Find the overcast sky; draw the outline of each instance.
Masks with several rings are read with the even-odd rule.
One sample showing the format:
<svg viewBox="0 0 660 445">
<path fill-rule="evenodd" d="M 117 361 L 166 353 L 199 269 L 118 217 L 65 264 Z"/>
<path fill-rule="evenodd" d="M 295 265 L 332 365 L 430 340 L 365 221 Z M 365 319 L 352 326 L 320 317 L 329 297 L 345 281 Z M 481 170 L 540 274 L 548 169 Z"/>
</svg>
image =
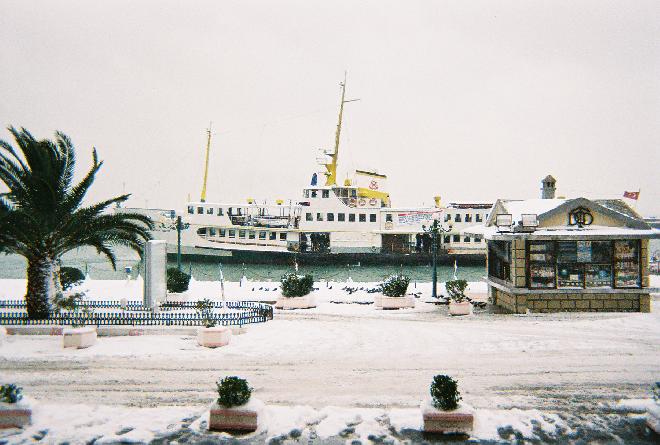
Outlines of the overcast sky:
<svg viewBox="0 0 660 445">
<path fill-rule="evenodd" d="M 558 193 L 570 197 L 621 197 L 624 191 L 641 189 L 638 211 L 660 215 L 660 2 L 656 1 L 309 1 L 0 1 L 0 125 L 26 126 L 36 137 L 51 137 L 56 129 L 69 134 L 78 149 L 80 174 L 90 165 L 93 145 L 105 163 L 90 198 L 99 199 L 125 191 L 134 193 L 129 205 L 182 209 L 189 195 L 198 200 L 202 182 L 206 127 L 212 120 L 214 129 L 207 200 L 297 199 L 316 167 L 317 149 L 333 147 L 341 80 L 348 71 L 348 97 L 362 99 L 346 106 L 340 153 L 340 177 L 353 168 L 372 168 L 388 175 L 393 205 L 431 205 L 433 195 L 441 194 L 443 201 L 539 197 L 540 180 L 549 173 L 558 179 Z M 2 128 L 0 138 L 8 141 L 10 134 Z"/>
</svg>

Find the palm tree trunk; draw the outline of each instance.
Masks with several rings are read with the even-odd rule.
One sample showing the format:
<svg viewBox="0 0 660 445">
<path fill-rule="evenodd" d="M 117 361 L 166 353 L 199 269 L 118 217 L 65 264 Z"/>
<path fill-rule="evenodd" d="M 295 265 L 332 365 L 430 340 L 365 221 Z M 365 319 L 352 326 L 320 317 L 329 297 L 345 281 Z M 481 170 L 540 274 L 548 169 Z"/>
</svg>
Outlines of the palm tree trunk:
<svg viewBox="0 0 660 445">
<path fill-rule="evenodd" d="M 55 287 L 54 274 L 56 265 L 54 260 L 47 258 L 28 259 L 27 276 L 27 288 L 26 301 L 28 316 L 31 319 L 45 319 L 49 318 L 51 300 L 54 296 Z"/>
</svg>

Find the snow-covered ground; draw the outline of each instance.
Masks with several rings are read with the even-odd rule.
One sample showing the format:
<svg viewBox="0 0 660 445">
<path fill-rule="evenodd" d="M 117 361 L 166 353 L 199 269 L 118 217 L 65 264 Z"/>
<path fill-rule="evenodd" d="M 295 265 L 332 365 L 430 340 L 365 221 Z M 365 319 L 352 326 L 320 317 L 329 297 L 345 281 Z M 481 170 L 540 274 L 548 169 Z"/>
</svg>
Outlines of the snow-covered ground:
<svg viewBox="0 0 660 445">
<path fill-rule="evenodd" d="M 334 443 L 421 441 L 419 402 L 426 396 L 433 374 L 444 373 L 457 377 L 464 401 L 477 408 L 474 441 L 512 441 L 517 437 L 546 442 L 593 440 L 608 443 L 619 439 L 626 443 L 651 443 L 643 428 L 643 409 L 649 402 L 651 384 L 660 378 L 660 313 L 504 315 L 487 308 L 465 318 L 450 318 L 446 306 L 427 303 L 429 283 L 411 285 L 411 292 L 422 292 L 414 310 L 378 311 L 371 305 L 345 303 L 372 298 L 363 290 L 350 295 L 341 289 L 346 283 L 320 283 L 317 293 L 319 308 L 299 311 L 276 311 L 274 321 L 249 327 L 247 334 L 234 336 L 229 346 L 216 349 L 200 348 L 191 336 L 100 337 L 96 346 L 82 350 L 63 350 L 59 336 L 9 336 L 0 347 L 0 374 L 3 382 L 16 382 L 35 403 L 35 424 L 24 432 L 7 437 L 11 443 L 32 443 L 35 435 L 44 443 L 83 443 L 99 438 L 95 443 L 171 441 L 193 443 L 222 436 L 205 431 L 207 410 L 214 397 L 214 382 L 225 375 L 245 376 L 254 388 L 254 396 L 266 403 L 258 432 L 241 440 L 256 443 L 317 439 Z M 267 294 L 266 283 L 225 283 L 226 299 L 269 299 L 248 297 Z M 3 285 L 4 298 L 17 297 L 23 290 L 18 283 L 14 295 Z M 211 297 L 213 283 L 199 288 L 200 296 Z M 86 283 L 93 297 L 104 289 L 93 290 L 94 280 Z M 486 291 L 482 284 L 473 284 L 472 292 Z M 114 282 L 112 286 L 131 286 L 137 283 Z M 371 285 L 355 282 L 351 286 L 367 288 Z M 198 297 L 193 283 L 191 299 Z"/>
</svg>

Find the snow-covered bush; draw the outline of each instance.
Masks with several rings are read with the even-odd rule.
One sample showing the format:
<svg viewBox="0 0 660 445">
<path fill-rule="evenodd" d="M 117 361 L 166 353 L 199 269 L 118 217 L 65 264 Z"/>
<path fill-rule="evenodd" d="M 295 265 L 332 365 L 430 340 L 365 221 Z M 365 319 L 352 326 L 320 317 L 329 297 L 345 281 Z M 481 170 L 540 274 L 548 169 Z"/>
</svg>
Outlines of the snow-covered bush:
<svg viewBox="0 0 660 445">
<path fill-rule="evenodd" d="M 59 272 L 59 280 L 63 290 L 68 290 L 72 287 L 82 282 L 85 278 L 84 274 L 81 270 L 74 267 L 60 267 Z"/>
<path fill-rule="evenodd" d="M 57 293 L 54 303 L 55 310 L 59 312 L 63 310 L 68 311 L 72 318 L 71 326 L 74 328 L 84 326 L 84 322 L 78 323 L 77 321 L 82 317 L 88 316 L 92 314 L 93 310 L 83 302 L 85 294 L 84 292 L 80 292 L 65 296 L 61 293 Z"/>
<path fill-rule="evenodd" d="M 463 303 L 467 298 L 464 292 L 468 286 L 468 281 L 461 279 L 459 280 L 455 280 L 447 281 L 445 285 L 447 291 L 451 300 L 457 303 Z"/>
<path fill-rule="evenodd" d="M 390 297 L 405 297 L 410 280 L 409 276 L 401 275 L 391 275 L 380 284 L 381 291 L 385 296 Z"/>
<path fill-rule="evenodd" d="M 300 275 L 293 273 L 287 273 L 281 277 L 281 291 L 283 296 L 288 297 L 301 297 L 309 294 L 312 290 L 314 281 L 312 275 L 307 274 L 305 275 Z"/>
<path fill-rule="evenodd" d="M 188 290 L 191 277 L 190 275 L 183 272 L 176 268 L 167 268 L 167 288 L 168 292 L 179 293 L 184 292 Z"/>
<path fill-rule="evenodd" d="M 11 403 L 16 403 L 22 399 L 22 388 L 18 387 L 14 384 L 6 384 L 1 386 L 0 387 L 0 402 Z"/>
<path fill-rule="evenodd" d="M 218 397 L 217 401 L 218 405 L 230 408 L 234 406 L 240 406 L 246 404 L 251 397 L 252 389 L 248 384 L 246 380 L 235 376 L 229 376 L 231 377 L 226 377 L 219 382 L 217 382 L 217 387 Z"/>
<path fill-rule="evenodd" d="M 214 303 L 208 299 L 198 300 L 195 306 L 196 311 L 201 315 L 202 321 L 203 326 L 207 328 L 214 327 L 216 324 L 213 314 Z"/>
<path fill-rule="evenodd" d="M 434 378 L 430 388 L 430 392 L 433 402 L 434 407 L 441 410 L 452 410 L 458 408 L 458 403 L 461 399 L 456 380 L 446 375 L 436 375 Z"/>
</svg>

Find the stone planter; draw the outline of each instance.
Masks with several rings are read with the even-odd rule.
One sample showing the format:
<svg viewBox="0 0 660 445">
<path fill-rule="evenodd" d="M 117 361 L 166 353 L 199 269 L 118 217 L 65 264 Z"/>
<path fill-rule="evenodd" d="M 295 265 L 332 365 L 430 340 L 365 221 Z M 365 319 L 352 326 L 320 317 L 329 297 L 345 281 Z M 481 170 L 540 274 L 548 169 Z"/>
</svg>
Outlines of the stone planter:
<svg viewBox="0 0 660 445">
<path fill-rule="evenodd" d="M 316 307 L 315 298 L 310 295 L 299 297 L 287 297 L 280 295 L 274 307 L 278 309 L 290 310 L 295 309 L 307 309 Z"/>
<path fill-rule="evenodd" d="M 232 333 L 230 328 L 222 326 L 216 326 L 208 328 L 203 327 L 198 330 L 197 341 L 200 346 L 212 348 L 221 347 L 229 344 Z"/>
<path fill-rule="evenodd" d="M 473 307 L 470 302 L 466 301 L 459 303 L 450 300 L 449 307 L 449 311 L 450 315 L 454 316 L 467 315 L 471 315 L 473 311 Z"/>
<path fill-rule="evenodd" d="M 31 409 L 23 402 L 19 401 L 18 403 L 8 403 L 0 402 L 0 429 L 13 428 L 21 428 L 31 423 Z"/>
<path fill-rule="evenodd" d="M 656 403 L 647 409 L 646 422 L 647 426 L 657 434 L 660 434 L 660 405 Z"/>
<path fill-rule="evenodd" d="M 250 400 L 247 404 L 240 406 L 228 408 L 218 405 L 217 403 L 213 404 L 210 410 L 208 427 L 210 431 L 233 432 L 231 431 L 244 432 L 254 432 L 258 427 L 258 407 L 261 402 Z"/>
<path fill-rule="evenodd" d="M 374 303 L 376 308 L 387 310 L 395 309 L 414 308 L 415 306 L 415 301 L 414 297 L 410 296 L 398 297 L 389 297 L 381 294 L 374 297 Z"/>
<path fill-rule="evenodd" d="M 80 349 L 90 347 L 96 343 L 97 335 L 96 327 L 88 326 L 87 327 L 75 328 L 65 328 L 62 330 L 63 340 L 63 347 L 66 348 L 71 347 Z"/>
<path fill-rule="evenodd" d="M 424 433 L 447 434 L 469 434 L 473 430 L 474 416 L 474 410 L 469 406 L 465 404 L 460 404 L 456 410 L 446 411 L 436 409 L 429 399 L 422 403 L 423 427 Z"/>
<path fill-rule="evenodd" d="M 165 302 L 170 303 L 186 302 L 189 301 L 189 296 L 187 290 L 186 292 L 178 293 L 174 293 L 168 292 L 166 297 Z"/>
</svg>

